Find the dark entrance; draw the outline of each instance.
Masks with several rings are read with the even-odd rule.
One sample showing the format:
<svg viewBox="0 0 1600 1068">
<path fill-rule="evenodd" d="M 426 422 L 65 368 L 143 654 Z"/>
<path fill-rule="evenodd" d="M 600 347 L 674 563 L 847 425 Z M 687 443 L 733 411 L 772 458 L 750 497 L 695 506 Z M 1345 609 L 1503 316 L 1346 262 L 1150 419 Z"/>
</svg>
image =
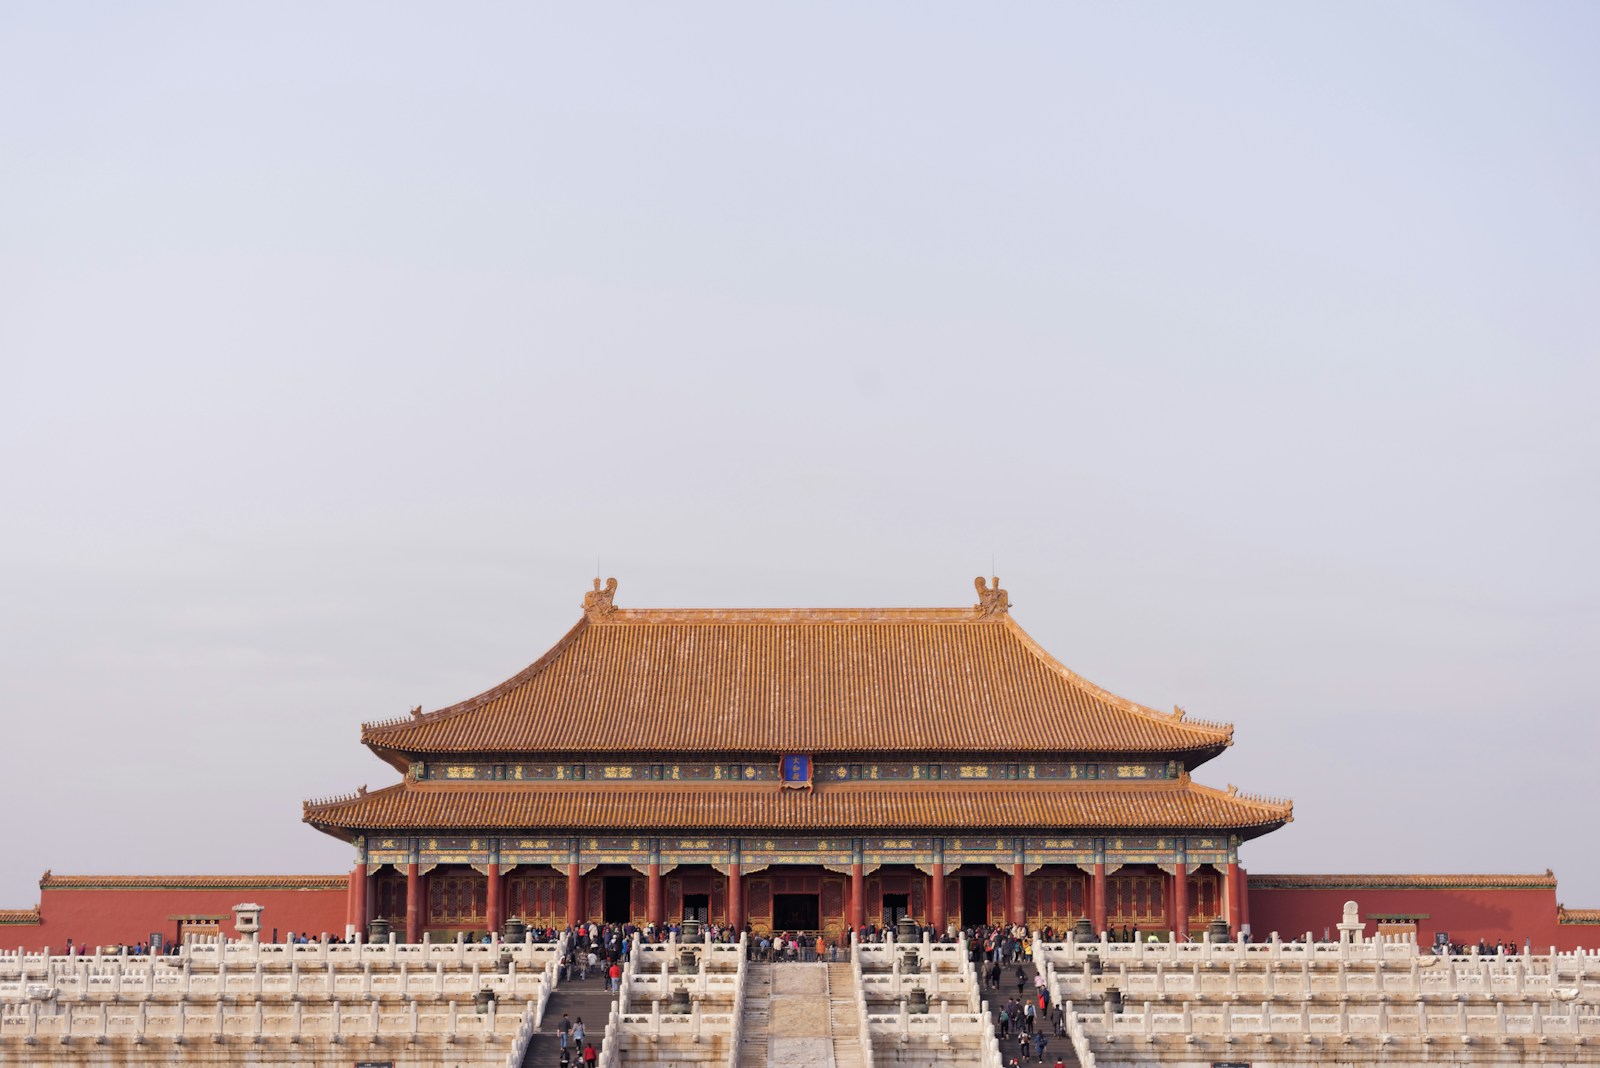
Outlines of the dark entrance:
<svg viewBox="0 0 1600 1068">
<path fill-rule="evenodd" d="M 819 894 L 793 893 L 773 894 L 773 926 L 776 931 L 806 932 L 820 930 Z"/>
<path fill-rule="evenodd" d="M 989 878 L 985 876 L 963 876 L 960 881 L 961 889 L 961 923 L 964 928 L 970 928 L 987 925 L 989 918 L 988 912 L 989 902 Z"/>
<path fill-rule="evenodd" d="M 605 876 L 603 880 L 603 923 L 628 923 L 631 919 L 631 902 L 632 880 L 631 876 Z"/>
<path fill-rule="evenodd" d="M 694 919 L 709 923 L 709 894 L 684 894 L 683 899 L 683 919 Z"/>
<path fill-rule="evenodd" d="M 882 923 L 885 928 L 893 928 L 900 919 L 910 915 L 908 894 L 895 894 L 885 893 L 882 897 Z"/>
</svg>

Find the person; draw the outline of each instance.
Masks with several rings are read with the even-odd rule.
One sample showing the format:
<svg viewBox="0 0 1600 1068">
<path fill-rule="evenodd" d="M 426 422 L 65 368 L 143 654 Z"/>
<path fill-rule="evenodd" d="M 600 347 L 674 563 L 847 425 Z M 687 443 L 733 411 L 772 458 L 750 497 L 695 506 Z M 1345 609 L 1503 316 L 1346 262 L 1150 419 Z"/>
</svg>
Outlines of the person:
<svg viewBox="0 0 1600 1068">
<path fill-rule="evenodd" d="M 583 1060 L 586 1068 L 592 1068 L 596 1065 L 598 1057 L 597 1052 L 593 1044 L 589 1043 L 584 1046 L 583 1053 Z"/>
<path fill-rule="evenodd" d="M 608 979 L 607 990 L 610 992 L 617 992 L 620 988 L 620 980 L 622 969 L 618 963 L 613 962 L 610 967 L 608 974 Z"/>
<path fill-rule="evenodd" d="M 574 1044 L 580 1046 L 584 1043 L 586 1031 L 581 1017 L 578 1017 L 572 1026 L 572 1040 Z"/>
<path fill-rule="evenodd" d="M 1033 1035 L 1033 1040 L 1035 1059 L 1042 1064 L 1044 1059 L 1044 1051 L 1048 1042 L 1046 1035 L 1041 1030 Z"/>
<path fill-rule="evenodd" d="M 559 1037 L 559 1047 L 564 1050 L 569 1048 L 571 1044 L 571 1034 L 573 1026 L 567 1014 L 563 1013 L 557 1028 Z"/>
</svg>

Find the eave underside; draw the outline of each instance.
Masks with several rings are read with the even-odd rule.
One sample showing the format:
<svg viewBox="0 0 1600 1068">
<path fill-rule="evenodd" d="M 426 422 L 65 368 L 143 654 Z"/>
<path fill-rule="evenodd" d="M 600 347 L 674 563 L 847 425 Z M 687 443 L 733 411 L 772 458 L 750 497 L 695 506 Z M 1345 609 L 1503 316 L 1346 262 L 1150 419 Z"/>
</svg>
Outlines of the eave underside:
<svg viewBox="0 0 1600 1068">
<path fill-rule="evenodd" d="M 1160 831 L 1226 833 L 1249 839 L 1292 820 L 1290 804 L 1200 786 L 1188 780 L 1136 786 L 1067 786 L 1026 784 L 930 785 L 915 789 L 825 785 L 810 789 L 774 789 L 770 785 L 711 788 L 657 787 L 416 784 L 408 782 L 368 794 L 305 807 L 305 821 L 337 837 L 431 831 L 659 832 L 697 830 L 750 833 L 837 832 L 866 830 L 967 832 L 1057 829 L 1091 829 L 1127 833 Z"/>
</svg>

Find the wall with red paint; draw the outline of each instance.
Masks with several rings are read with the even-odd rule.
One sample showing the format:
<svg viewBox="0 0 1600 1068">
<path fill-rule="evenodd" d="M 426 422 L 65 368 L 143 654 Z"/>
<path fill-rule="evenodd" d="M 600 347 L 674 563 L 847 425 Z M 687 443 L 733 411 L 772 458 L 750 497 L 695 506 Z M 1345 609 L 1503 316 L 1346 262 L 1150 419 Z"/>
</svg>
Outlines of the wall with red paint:
<svg viewBox="0 0 1600 1068">
<path fill-rule="evenodd" d="M 1253 938 L 1263 942 L 1276 930 L 1284 940 L 1302 937 L 1308 930 L 1319 940 L 1326 931 L 1336 939 L 1345 901 L 1356 901 L 1364 919 L 1372 914 L 1425 914 L 1427 918 L 1418 921 L 1418 941 L 1431 946 L 1436 931 L 1445 931 L 1453 941 L 1474 944 L 1483 939 L 1492 945 L 1499 939 L 1521 948 L 1529 938 L 1536 951 L 1600 947 L 1600 926 L 1558 924 L 1555 886 L 1498 888 L 1421 886 L 1412 888 L 1371 887 L 1285 888 L 1252 885 L 1248 893 Z M 1365 932 L 1370 936 L 1377 928 L 1369 921 Z"/>
<path fill-rule="evenodd" d="M 0 925 L 0 948 L 63 951 L 70 938 L 74 945 L 132 944 L 147 942 L 154 931 L 170 942 L 177 938 L 178 924 L 174 916 L 207 915 L 222 916 L 221 932 L 234 937 L 232 906 L 250 902 L 264 906 L 262 921 L 264 934 L 270 938 L 275 928 L 281 940 L 291 931 L 342 936 L 345 931 L 348 891 L 342 886 L 336 889 L 266 889 L 222 886 L 199 889 L 156 889 L 54 888 L 47 885 L 41 888 L 39 925 Z"/>
</svg>

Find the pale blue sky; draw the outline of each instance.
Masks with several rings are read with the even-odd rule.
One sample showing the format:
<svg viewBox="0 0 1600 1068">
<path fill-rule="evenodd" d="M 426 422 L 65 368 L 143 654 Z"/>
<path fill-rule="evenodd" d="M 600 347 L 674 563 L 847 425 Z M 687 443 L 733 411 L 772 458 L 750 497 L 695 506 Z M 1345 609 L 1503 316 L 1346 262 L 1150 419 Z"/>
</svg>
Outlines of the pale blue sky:
<svg viewBox="0 0 1600 1068">
<path fill-rule="evenodd" d="M 1600 9 L 1591 4 L 821 5 L 9 4 L 0 9 L 0 486 L 0 690 L 6 739 L 0 905 L 31 905 L 40 871 L 340 871 L 349 850 L 299 824 L 299 799 L 393 779 L 356 741 L 360 722 L 466 698 L 533 660 L 572 623 L 597 560 L 626 605 L 963 605 L 992 558 L 1025 627 L 1071 667 L 1130 699 L 1237 724 L 1237 745 L 1200 778 L 1296 799 L 1297 822 L 1245 850 L 1253 871 L 1556 870 L 1568 905 L 1600 905 L 1600 858 L 1594 850 L 1600 514 L 1600 198 Z"/>
</svg>

